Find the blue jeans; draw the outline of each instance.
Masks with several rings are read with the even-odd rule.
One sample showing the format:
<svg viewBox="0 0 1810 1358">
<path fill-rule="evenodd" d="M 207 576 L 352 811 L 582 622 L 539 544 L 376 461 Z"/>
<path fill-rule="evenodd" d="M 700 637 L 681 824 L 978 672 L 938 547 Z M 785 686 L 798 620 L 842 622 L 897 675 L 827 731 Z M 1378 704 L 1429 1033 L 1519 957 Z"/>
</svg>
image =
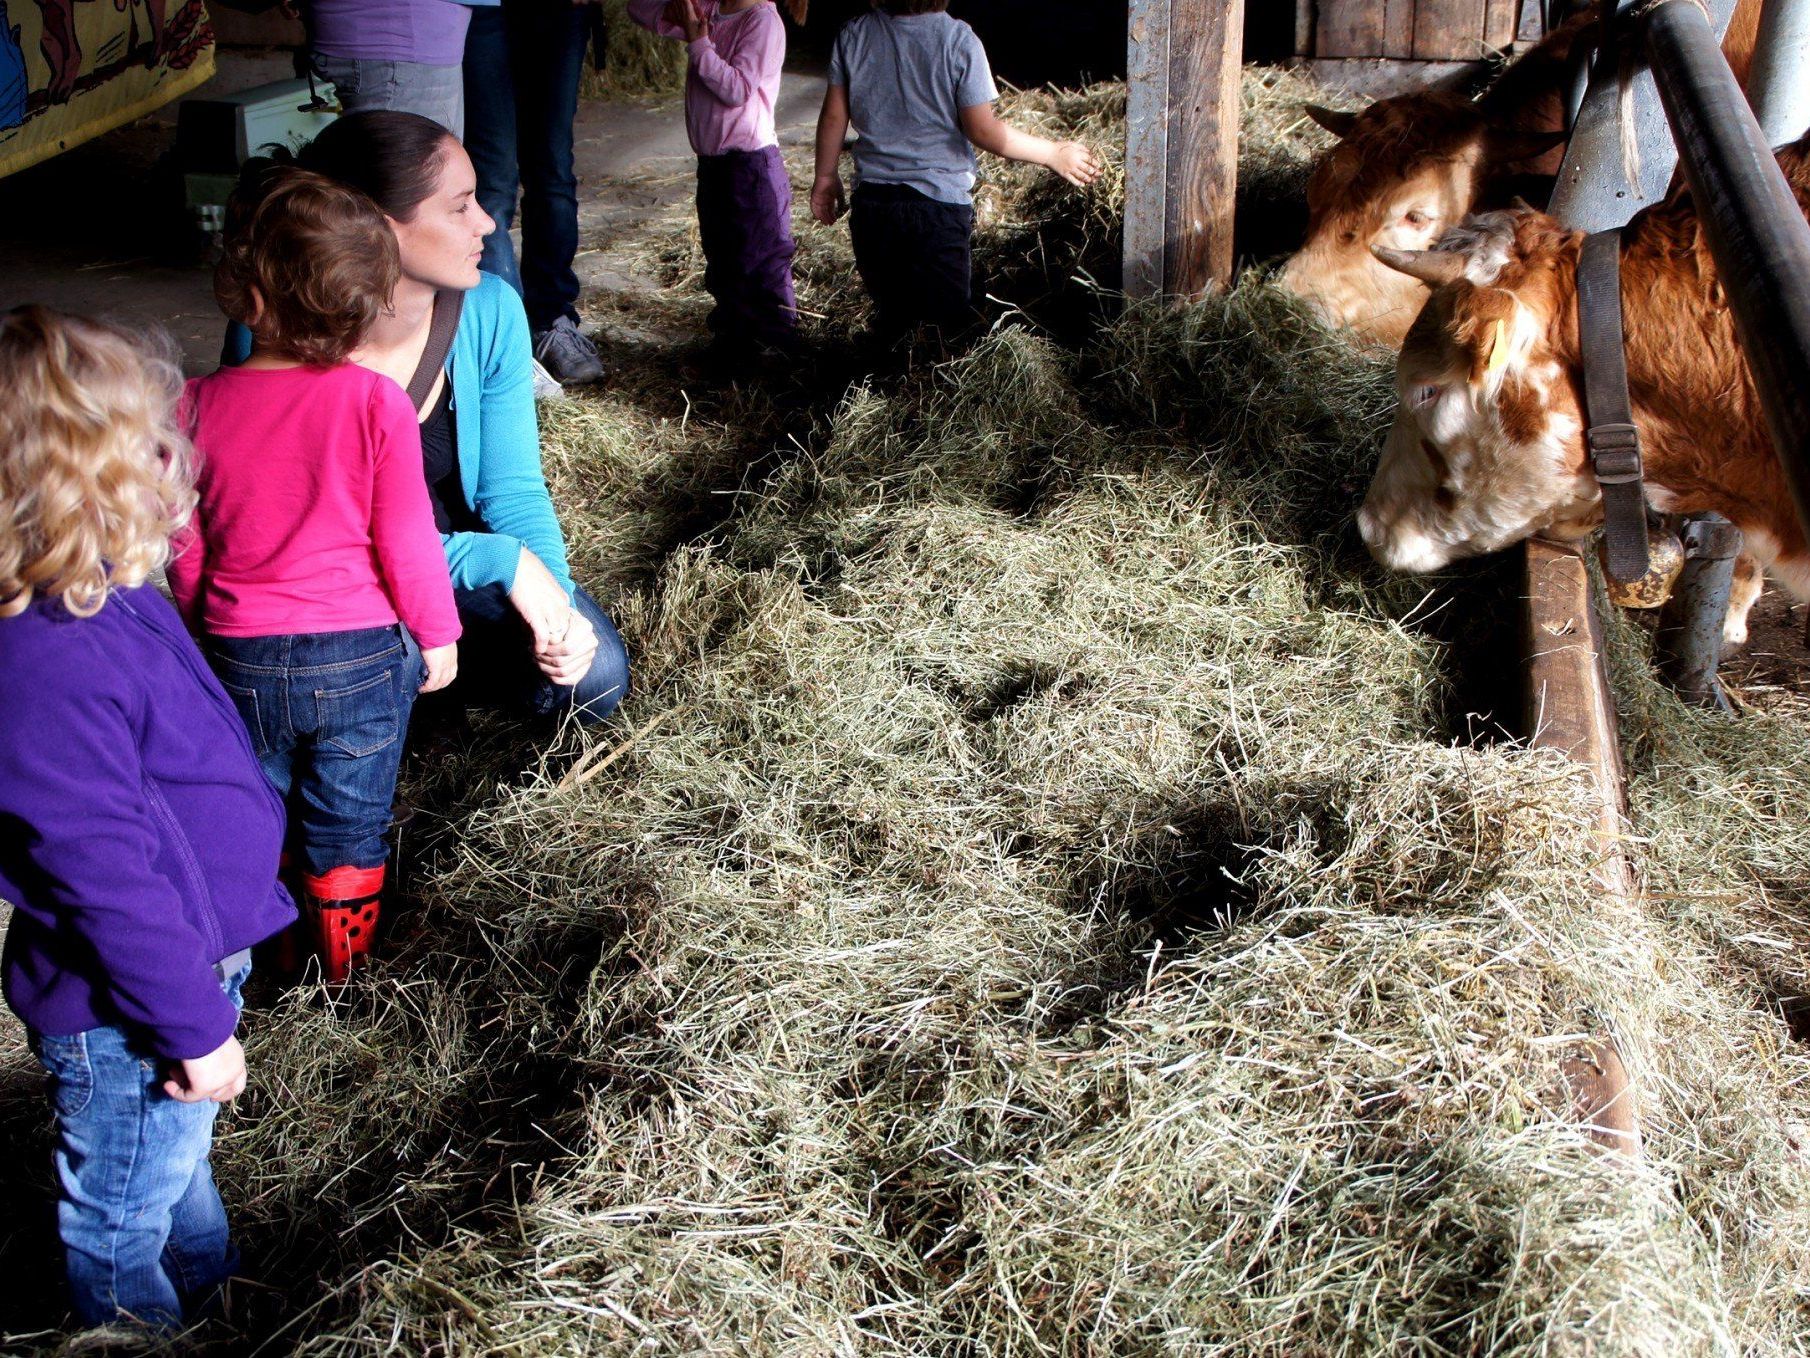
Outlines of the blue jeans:
<svg viewBox="0 0 1810 1358">
<path fill-rule="evenodd" d="M 375 109 L 408 112 L 427 117 L 462 139 L 464 127 L 464 91 L 460 66 L 386 60 L 354 59 L 314 53 L 310 63 L 317 78 L 332 84 L 343 112 L 350 113 Z"/>
<path fill-rule="evenodd" d="M 580 286 L 572 267 L 578 244 L 578 198 L 574 159 L 574 123 L 589 27 L 588 7 L 540 0 L 505 0 L 501 5 L 473 7 L 465 47 L 466 148 L 477 171 L 477 201 L 498 227 L 486 240 L 480 268 L 507 280 L 523 297 L 532 331 L 543 331 L 565 316 L 575 319 Z M 519 268 L 509 233 L 520 191 L 522 250 Z"/>
<path fill-rule="evenodd" d="M 189 1105 L 169 1098 L 161 1088 L 169 1063 L 152 1056 L 121 1028 L 100 1027 L 65 1037 L 32 1033 L 32 1045 L 49 1076 L 57 1123 L 54 1163 L 60 1190 L 57 1212 L 72 1303 L 84 1326 L 100 1326 L 127 1315 L 148 1326 L 175 1329 L 207 1305 L 239 1263 L 208 1159 L 218 1104 L 208 1101 Z M 238 1007 L 249 964 L 222 979 L 222 988 Z"/>
<path fill-rule="evenodd" d="M 574 593 L 574 607 L 586 617 L 597 634 L 599 646 L 591 668 L 576 686 L 561 686 L 546 678 L 533 661 L 531 635 L 500 584 L 473 590 L 454 588 L 463 631 L 460 648 L 460 674 L 455 686 L 466 699 L 483 705 L 515 708 L 542 717 L 559 717 L 570 709 L 586 724 L 603 720 L 627 695 L 630 684 L 627 653 L 617 629 L 593 598 L 580 587 Z"/>
<path fill-rule="evenodd" d="M 341 866 L 376 868 L 387 860 L 386 840 L 408 719 L 424 670 L 400 625 L 345 632 L 243 638 L 207 636 L 203 650 L 239 711 L 265 774 L 290 803 L 292 845 L 307 872 L 319 875 Z"/>
</svg>

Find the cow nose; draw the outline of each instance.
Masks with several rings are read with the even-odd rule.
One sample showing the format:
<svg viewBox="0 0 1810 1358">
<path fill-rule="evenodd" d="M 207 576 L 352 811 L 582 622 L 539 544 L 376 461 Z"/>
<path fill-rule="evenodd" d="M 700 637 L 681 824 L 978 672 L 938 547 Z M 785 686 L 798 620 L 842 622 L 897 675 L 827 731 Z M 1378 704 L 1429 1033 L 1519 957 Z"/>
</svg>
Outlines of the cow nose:
<svg viewBox="0 0 1810 1358">
<path fill-rule="evenodd" d="M 1377 550 L 1382 530 L 1377 518 L 1370 506 L 1366 504 L 1360 508 L 1357 517 L 1357 524 L 1360 535 L 1365 544 L 1374 554 Z"/>
</svg>

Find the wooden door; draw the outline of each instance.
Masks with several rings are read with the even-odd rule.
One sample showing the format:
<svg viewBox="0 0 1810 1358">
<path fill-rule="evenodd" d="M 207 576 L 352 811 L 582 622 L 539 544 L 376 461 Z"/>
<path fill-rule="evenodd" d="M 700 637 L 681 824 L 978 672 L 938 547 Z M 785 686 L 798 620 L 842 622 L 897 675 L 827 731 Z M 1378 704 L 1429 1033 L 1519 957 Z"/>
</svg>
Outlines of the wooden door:
<svg viewBox="0 0 1810 1358">
<path fill-rule="evenodd" d="M 1508 46 L 1515 39 L 1517 0 L 1313 0 L 1315 12 L 1313 57 L 1324 59 L 1356 58 L 1410 60 L 1469 61 L 1480 59 L 1486 52 Z"/>
</svg>

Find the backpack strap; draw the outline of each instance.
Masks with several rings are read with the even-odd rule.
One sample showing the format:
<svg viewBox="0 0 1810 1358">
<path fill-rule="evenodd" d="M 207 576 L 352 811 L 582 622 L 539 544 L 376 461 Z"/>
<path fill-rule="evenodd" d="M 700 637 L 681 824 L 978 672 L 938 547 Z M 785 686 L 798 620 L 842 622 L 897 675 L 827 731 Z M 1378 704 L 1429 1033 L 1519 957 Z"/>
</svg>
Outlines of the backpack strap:
<svg viewBox="0 0 1810 1358">
<path fill-rule="evenodd" d="M 419 363 L 407 387 L 407 396 L 419 415 L 426 414 L 426 404 L 448 359 L 460 321 L 465 295 L 463 291 L 452 289 L 440 289 L 435 296 L 428 337 Z"/>
</svg>

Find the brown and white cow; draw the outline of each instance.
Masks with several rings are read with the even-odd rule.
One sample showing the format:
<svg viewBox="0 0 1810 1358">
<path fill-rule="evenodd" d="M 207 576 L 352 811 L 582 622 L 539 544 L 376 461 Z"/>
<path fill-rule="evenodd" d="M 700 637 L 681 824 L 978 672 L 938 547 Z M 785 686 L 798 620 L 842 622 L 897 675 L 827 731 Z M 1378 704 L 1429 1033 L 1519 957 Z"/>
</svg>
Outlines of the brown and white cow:
<svg viewBox="0 0 1810 1358">
<path fill-rule="evenodd" d="M 1357 523 L 1376 559 L 1393 569 L 1421 573 L 1537 535 L 1574 539 L 1596 528 L 1602 506 L 1585 447 L 1575 273 L 1583 236 L 1528 208 L 1480 215 L 1446 235 L 1432 251 L 1387 255 L 1387 262 L 1433 289 L 1397 360 L 1398 411 Z M 1722 512 L 1743 531 L 1748 551 L 1799 598 L 1810 598 L 1810 557 L 1694 206 L 1684 194 L 1638 215 L 1625 231 L 1621 269 L 1630 395 L 1643 443 L 1648 499 L 1661 512 Z M 1810 217 L 1810 136 L 1778 155 L 1802 207 Z M 1731 607 L 1730 641 L 1744 638 L 1744 608 Z"/>
<path fill-rule="evenodd" d="M 1307 113 L 1341 139 L 1316 163 L 1308 187 L 1309 228 L 1305 242 L 1281 272 L 1280 284 L 1304 298 L 1331 324 L 1350 328 L 1365 340 L 1397 349 L 1427 296 L 1422 282 L 1379 264 L 1371 248 L 1424 249 L 1474 211 L 1506 205 L 1516 193 L 1529 191 L 1528 176 L 1557 170 L 1551 150 L 1564 140 L 1564 94 L 1570 79 L 1574 49 L 1593 21 L 1586 16 L 1566 23 L 1508 67 L 1497 81 L 1475 101 L 1451 90 L 1426 90 L 1377 101 L 1358 113 L 1336 113 L 1310 106 Z M 1737 78 L 1745 85 L 1756 35 L 1762 0 L 1739 0 L 1723 45 Z"/>
</svg>

